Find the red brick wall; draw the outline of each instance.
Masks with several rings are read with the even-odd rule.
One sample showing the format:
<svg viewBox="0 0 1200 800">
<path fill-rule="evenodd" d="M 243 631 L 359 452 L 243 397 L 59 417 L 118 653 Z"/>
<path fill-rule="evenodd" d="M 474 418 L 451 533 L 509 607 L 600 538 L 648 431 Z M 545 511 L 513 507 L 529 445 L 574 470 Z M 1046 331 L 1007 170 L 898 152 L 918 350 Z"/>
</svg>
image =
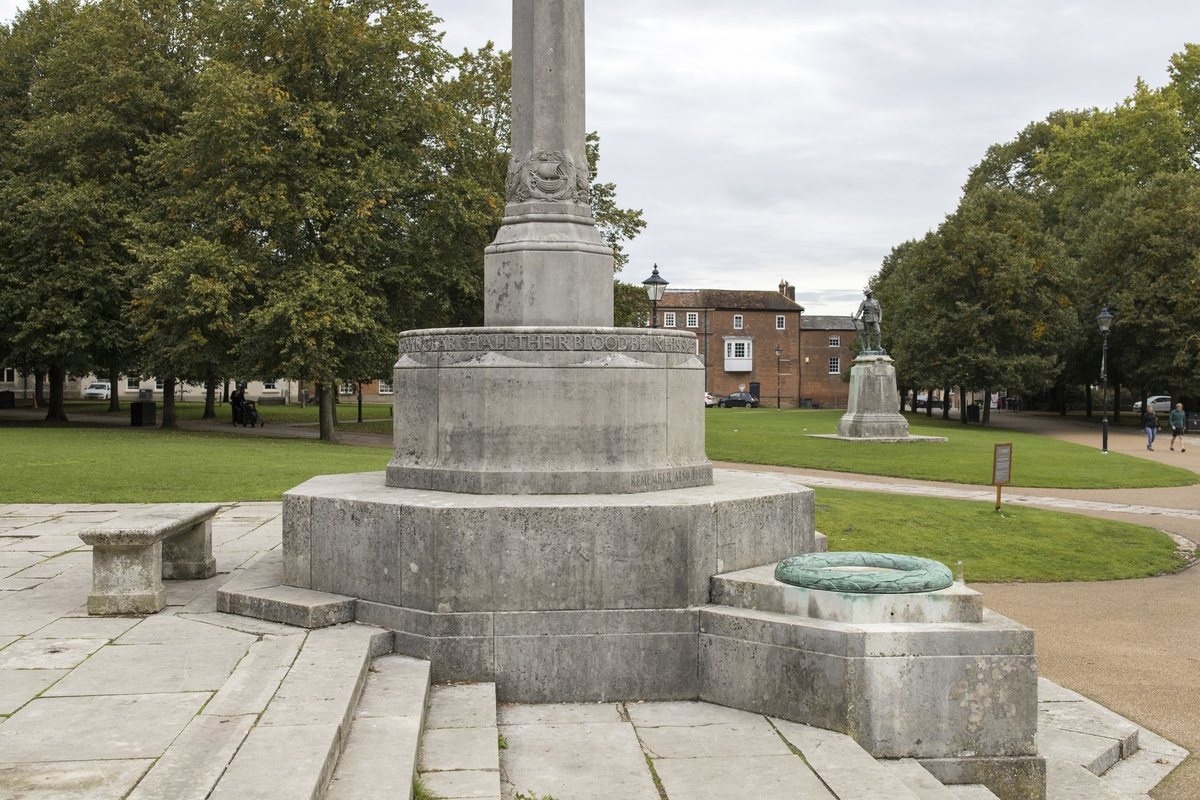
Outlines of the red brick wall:
<svg viewBox="0 0 1200 800">
<path fill-rule="evenodd" d="M 850 385 L 842 379 L 849 375 L 853 356 L 849 346 L 855 334 L 851 331 L 804 330 L 802 334 L 800 347 L 801 367 L 801 398 L 808 398 L 825 408 L 846 408 Z M 840 374 L 829 374 L 829 359 L 837 356 L 840 360 Z M 829 344 L 830 336 L 840 336 L 840 346 L 832 348 Z"/>
</svg>

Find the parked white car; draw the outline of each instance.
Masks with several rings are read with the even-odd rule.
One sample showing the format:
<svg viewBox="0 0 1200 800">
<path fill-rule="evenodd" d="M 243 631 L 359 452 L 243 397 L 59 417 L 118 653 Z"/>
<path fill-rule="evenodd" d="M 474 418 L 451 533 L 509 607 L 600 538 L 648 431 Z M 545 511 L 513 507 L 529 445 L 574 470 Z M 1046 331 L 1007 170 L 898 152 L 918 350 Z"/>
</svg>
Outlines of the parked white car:
<svg viewBox="0 0 1200 800">
<path fill-rule="evenodd" d="M 1157 413 L 1171 411 L 1171 396 L 1157 395 L 1159 396 L 1151 396 L 1147 398 L 1147 402 L 1150 408 Z M 1134 411 L 1142 411 L 1142 402 L 1139 400 L 1133 404 Z"/>
<path fill-rule="evenodd" d="M 111 388 L 109 382 L 97 381 L 90 384 L 83 392 L 82 397 L 86 400 L 106 400 L 110 399 Z"/>
</svg>

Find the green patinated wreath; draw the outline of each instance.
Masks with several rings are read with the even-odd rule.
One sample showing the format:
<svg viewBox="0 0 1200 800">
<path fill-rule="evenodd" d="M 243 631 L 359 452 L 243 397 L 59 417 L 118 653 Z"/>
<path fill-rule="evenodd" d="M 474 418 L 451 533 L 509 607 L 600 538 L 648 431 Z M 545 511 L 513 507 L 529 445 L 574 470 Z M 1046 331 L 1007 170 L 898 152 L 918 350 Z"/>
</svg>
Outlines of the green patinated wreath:
<svg viewBox="0 0 1200 800">
<path fill-rule="evenodd" d="M 812 553 L 791 557 L 779 562 L 775 570 L 775 579 L 784 583 L 805 588 L 848 593 L 879 594 L 921 593 L 945 589 L 953 584 L 953 576 L 950 569 L 937 561 L 913 556 L 865 552 L 832 552 L 828 553 Z M 882 571 L 843 571 L 848 566 Z"/>
</svg>

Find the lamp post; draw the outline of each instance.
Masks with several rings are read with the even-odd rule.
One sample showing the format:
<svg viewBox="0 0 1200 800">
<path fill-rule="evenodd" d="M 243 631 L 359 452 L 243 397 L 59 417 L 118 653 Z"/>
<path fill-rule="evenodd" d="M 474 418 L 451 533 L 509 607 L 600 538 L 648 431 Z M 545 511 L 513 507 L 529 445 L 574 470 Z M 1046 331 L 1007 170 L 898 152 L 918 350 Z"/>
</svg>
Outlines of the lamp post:
<svg viewBox="0 0 1200 800">
<path fill-rule="evenodd" d="M 1107 309 L 1105 304 L 1097 318 L 1097 322 L 1102 336 L 1102 354 L 1101 377 L 1103 389 L 1102 454 L 1108 454 L 1107 380 L 1107 340 L 1114 317 Z"/>
<path fill-rule="evenodd" d="M 657 313 L 657 305 L 663 296 L 668 282 L 660 276 L 656 263 L 653 268 L 652 276 L 642 282 L 653 305 L 652 318 L 652 328 L 658 328 Z"/>
</svg>

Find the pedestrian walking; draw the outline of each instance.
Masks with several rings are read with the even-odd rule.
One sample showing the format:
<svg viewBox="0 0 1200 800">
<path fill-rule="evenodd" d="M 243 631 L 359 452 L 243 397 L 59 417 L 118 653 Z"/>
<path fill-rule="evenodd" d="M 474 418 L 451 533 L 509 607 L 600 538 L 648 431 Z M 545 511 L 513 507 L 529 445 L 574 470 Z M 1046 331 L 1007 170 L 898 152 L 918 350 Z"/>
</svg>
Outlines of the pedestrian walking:
<svg viewBox="0 0 1200 800">
<path fill-rule="evenodd" d="M 1153 451 L 1153 445 L 1159 425 L 1157 416 L 1152 407 L 1148 407 L 1142 417 L 1142 426 L 1147 436 L 1147 449 Z"/>
<path fill-rule="evenodd" d="M 1186 428 L 1186 415 L 1182 403 L 1177 403 L 1174 409 L 1170 412 L 1169 419 L 1169 424 L 1172 430 L 1172 436 L 1170 448 L 1173 452 L 1176 438 L 1180 440 L 1181 447 L 1179 452 L 1186 452 L 1185 445 L 1184 435 Z"/>
</svg>

